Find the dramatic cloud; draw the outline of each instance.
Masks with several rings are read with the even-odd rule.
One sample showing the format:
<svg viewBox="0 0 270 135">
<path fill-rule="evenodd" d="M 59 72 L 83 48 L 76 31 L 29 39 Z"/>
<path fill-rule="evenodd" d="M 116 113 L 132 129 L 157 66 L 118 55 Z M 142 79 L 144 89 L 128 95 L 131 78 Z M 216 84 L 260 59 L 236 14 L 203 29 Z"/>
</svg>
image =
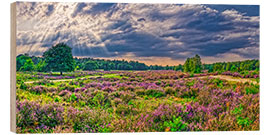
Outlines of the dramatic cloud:
<svg viewBox="0 0 270 135">
<path fill-rule="evenodd" d="M 148 64 L 162 64 L 161 60 L 172 65 L 183 63 L 186 58 L 196 54 L 200 54 L 205 62 L 229 61 L 259 58 L 259 6 L 253 5 L 245 6 L 237 5 L 189 5 L 167 4 L 130 4 L 108 3 L 47 3 L 18 2 L 17 5 L 17 50 L 18 54 L 25 53 L 32 55 L 40 55 L 50 47 L 60 42 L 64 42 L 73 48 L 73 56 L 115 59 L 120 59 L 137 60 L 145 62 Z"/>
</svg>

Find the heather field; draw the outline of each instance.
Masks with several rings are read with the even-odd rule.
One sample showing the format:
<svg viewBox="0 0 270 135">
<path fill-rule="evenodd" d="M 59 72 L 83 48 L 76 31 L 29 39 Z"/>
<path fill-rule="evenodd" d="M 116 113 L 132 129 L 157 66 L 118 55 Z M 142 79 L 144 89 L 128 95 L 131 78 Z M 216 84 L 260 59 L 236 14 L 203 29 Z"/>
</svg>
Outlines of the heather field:
<svg viewBox="0 0 270 135">
<path fill-rule="evenodd" d="M 17 108 L 16 120 L 18 133 L 55 133 L 88 132 L 155 132 L 190 131 L 226 131 L 259 130 L 259 116 L 260 112 L 259 97 L 259 73 L 251 71 L 244 74 L 228 72 L 218 73 L 208 73 L 192 74 L 169 70 L 161 70 L 149 71 L 84 71 L 66 72 L 62 75 L 52 72 L 17 72 L 16 108 Z"/>
</svg>

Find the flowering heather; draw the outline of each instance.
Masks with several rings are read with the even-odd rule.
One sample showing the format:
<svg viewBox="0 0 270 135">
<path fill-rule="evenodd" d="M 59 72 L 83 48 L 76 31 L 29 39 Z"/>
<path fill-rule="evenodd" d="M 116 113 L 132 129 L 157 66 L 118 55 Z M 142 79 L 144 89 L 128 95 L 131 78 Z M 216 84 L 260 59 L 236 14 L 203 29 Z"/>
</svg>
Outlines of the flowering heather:
<svg viewBox="0 0 270 135">
<path fill-rule="evenodd" d="M 39 94 L 43 92 L 46 92 L 48 88 L 47 88 L 43 86 L 35 86 L 30 89 L 32 92 L 39 93 Z"/>
<path fill-rule="evenodd" d="M 68 73 L 65 77 L 60 77 L 54 81 L 43 80 L 31 83 L 27 83 L 17 82 L 18 87 L 17 91 L 17 132 L 22 133 L 57 133 L 84 132 L 88 133 L 97 132 L 153 132 L 198 131 L 226 131 L 259 130 L 259 114 L 260 107 L 259 103 L 260 85 L 254 82 L 255 78 L 259 79 L 258 72 L 250 72 L 236 73 L 230 72 L 214 73 L 189 74 L 178 71 L 161 71 L 93 71 Z M 247 79 L 252 78 L 249 82 L 234 81 L 213 77 L 222 75 L 241 80 L 243 78 Z M 50 76 L 50 73 L 37 73 L 36 76 Z M 71 77 L 73 80 L 57 81 Z"/>
<path fill-rule="evenodd" d="M 16 119 L 17 127 L 19 128 L 26 128 L 25 131 L 29 129 L 36 130 L 36 131 L 43 130 L 45 131 L 53 128 L 57 125 L 60 125 L 63 121 L 64 123 L 63 111 L 64 113 L 64 108 L 61 106 L 55 103 L 42 105 L 38 102 L 33 102 L 25 100 L 23 101 L 16 101 L 17 111 Z"/>
</svg>

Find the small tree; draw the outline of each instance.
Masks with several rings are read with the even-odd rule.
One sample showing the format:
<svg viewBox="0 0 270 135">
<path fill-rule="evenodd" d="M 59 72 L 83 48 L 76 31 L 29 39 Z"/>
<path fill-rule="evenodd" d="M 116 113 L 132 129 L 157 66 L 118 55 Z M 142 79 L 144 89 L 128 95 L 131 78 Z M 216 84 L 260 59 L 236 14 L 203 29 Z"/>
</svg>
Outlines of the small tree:
<svg viewBox="0 0 270 135">
<path fill-rule="evenodd" d="M 23 66 L 22 66 L 20 70 L 23 71 L 33 71 L 34 69 L 34 64 L 31 58 L 29 59 L 27 59 Z"/>
<path fill-rule="evenodd" d="M 187 58 L 187 59 L 184 64 L 183 66 L 184 70 L 184 72 L 190 72 L 190 66 L 189 68 L 190 64 L 190 58 Z"/>
<path fill-rule="evenodd" d="M 174 70 L 177 71 L 181 70 L 182 72 L 183 68 L 181 64 L 179 64 L 179 65 L 174 67 Z"/>
<path fill-rule="evenodd" d="M 63 71 L 64 72 L 74 71 L 75 65 L 75 63 L 73 59 L 72 52 L 72 48 L 63 43 L 59 43 L 51 48 L 45 52 L 44 52 L 43 56 L 47 65 L 46 64 L 46 69 L 50 71 L 55 71 L 60 72 L 61 76 Z"/>
<path fill-rule="evenodd" d="M 83 70 L 96 70 L 98 67 L 97 62 L 93 61 L 90 61 L 86 62 L 83 68 Z"/>
<path fill-rule="evenodd" d="M 15 70 L 20 71 L 33 71 L 34 69 L 34 64 L 32 60 L 29 56 L 28 54 L 20 54 L 22 55 L 18 55 L 16 59 L 16 67 L 17 69 Z"/>
<path fill-rule="evenodd" d="M 201 59 L 199 55 L 197 53 L 194 58 L 193 57 L 195 64 L 195 68 L 194 72 L 197 73 L 201 73 L 202 67 Z"/>
<path fill-rule="evenodd" d="M 223 70 L 223 66 L 219 63 L 215 63 L 213 69 L 215 71 L 222 72 Z"/>
<path fill-rule="evenodd" d="M 40 60 L 39 63 L 38 62 L 35 66 L 35 70 L 39 72 L 43 72 L 45 67 L 46 67 L 46 64 L 44 60 Z"/>
<path fill-rule="evenodd" d="M 183 66 L 184 72 L 200 73 L 202 69 L 202 64 L 200 56 L 196 54 L 195 57 L 189 58 L 188 57 Z"/>
<path fill-rule="evenodd" d="M 230 71 L 235 72 L 237 72 L 237 69 L 235 65 L 231 66 L 231 67 Z"/>
</svg>

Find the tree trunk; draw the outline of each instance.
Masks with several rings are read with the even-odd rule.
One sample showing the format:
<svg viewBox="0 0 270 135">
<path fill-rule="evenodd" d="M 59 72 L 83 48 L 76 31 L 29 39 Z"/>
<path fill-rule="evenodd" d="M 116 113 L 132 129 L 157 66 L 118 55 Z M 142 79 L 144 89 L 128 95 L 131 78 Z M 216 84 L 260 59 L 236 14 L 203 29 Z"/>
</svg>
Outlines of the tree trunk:
<svg viewBox="0 0 270 135">
<path fill-rule="evenodd" d="M 61 77 L 63 74 L 61 70 L 60 73 Z"/>
</svg>

